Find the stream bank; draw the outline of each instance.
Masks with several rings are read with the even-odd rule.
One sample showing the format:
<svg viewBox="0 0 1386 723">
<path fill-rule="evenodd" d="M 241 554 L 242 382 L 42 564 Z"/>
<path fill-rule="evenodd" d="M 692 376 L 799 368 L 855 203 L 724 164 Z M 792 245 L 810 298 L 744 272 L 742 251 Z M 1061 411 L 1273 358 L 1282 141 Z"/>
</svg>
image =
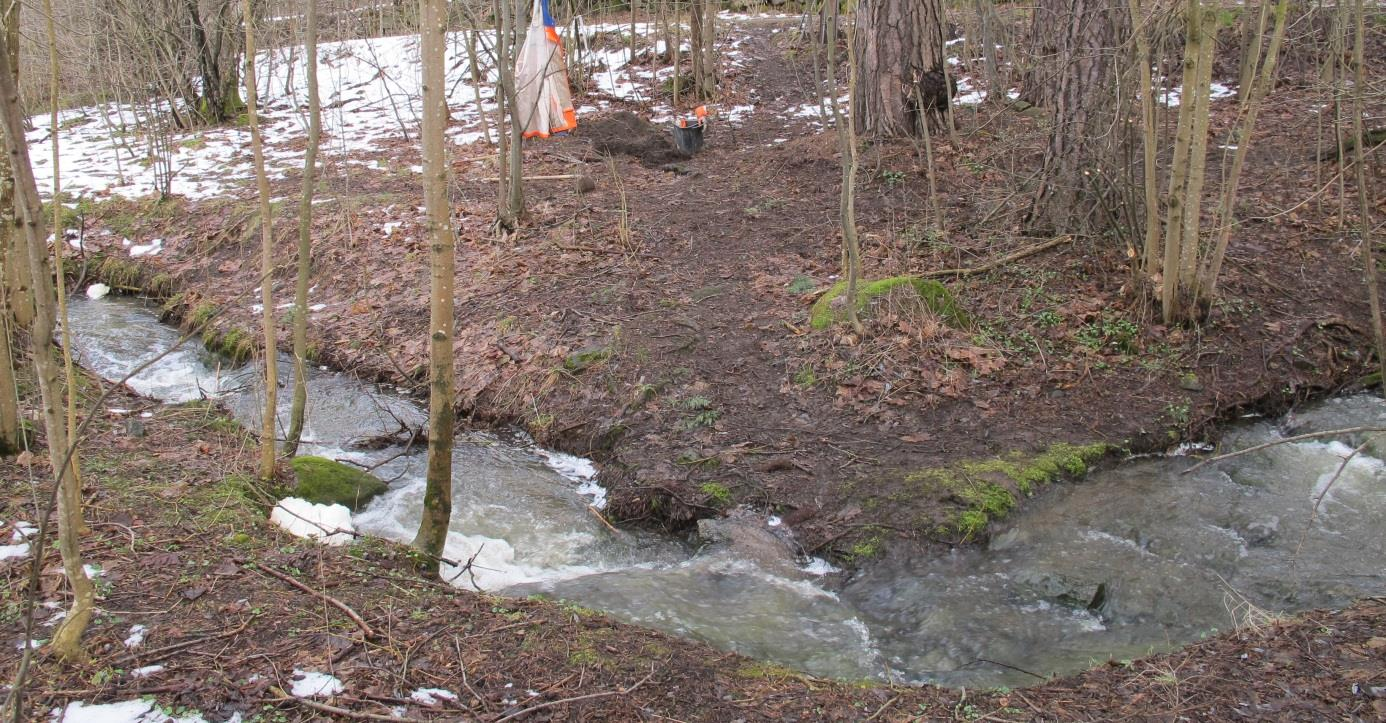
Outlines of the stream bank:
<svg viewBox="0 0 1386 723">
<path fill-rule="evenodd" d="M 657 715 L 692 721 L 876 720 L 1110 720 L 1113 716 L 1158 717 L 1176 709 L 1195 719 L 1363 719 L 1386 714 L 1386 700 L 1374 691 L 1386 686 L 1385 603 L 1367 600 L 1344 610 L 1313 612 L 1217 634 L 1177 652 L 1121 662 L 1018 692 L 844 684 L 808 677 L 647 629 L 623 625 L 581 607 L 526 599 L 502 599 L 418 581 L 404 548 L 372 539 L 339 549 L 305 544 L 267 525 L 263 503 L 249 490 L 256 460 L 253 443 L 239 426 L 206 404 L 162 405 L 118 390 L 107 404 L 128 414 L 105 413 L 94 421 L 83 458 L 93 487 L 88 510 L 93 534 L 83 542 L 86 559 L 102 568 L 100 613 L 87 634 L 91 664 L 66 669 L 39 650 L 29 688 L 35 722 L 78 701 L 91 705 L 147 698 L 172 715 L 200 714 L 207 719 L 308 721 L 322 713 L 274 692 L 293 689 L 296 670 L 332 674 L 345 688 L 332 698 L 309 699 L 359 714 L 388 715 L 402 706 L 405 716 L 421 720 L 495 719 L 541 703 L 556 720 L 637 720 Z M 0 461 L 4 531 L 32 516 L 30 470 L 9 460 Z M 319 598 L 260 571 L 270 566 L 352 607 L 379 635 L 367 641 L 345 615 Z M 0 582 L 11 597 L 27 577 L 27 562 L 0 564 Z M 423 688 L 453 690 L 459 701 L 424 705 L 410 696 Z M 19 653 L 9 644 L 0 649 L 0 672 L 10 675 Z M 61 607 L 64 596 L 45 587 L 42 601 Z M 20 627 L 8 616 L 2 630 L 17 640 Z M 146 629 L 139 645 L 128 647 L 135 625 Z M 41 607 L 40 636 L 55 611 Z M 158 665 L 164 669 L 138 678 L 133 672 Z M 141 436 L 132 433 L 131 418 L 141 419 Z"/>
<path fill-rule="evenodd" d="M 1040 678 L 1077 672 L 1095 663 L 1163 650 L 1266 613 L 1348 604 L 1354 599 L 1386 593 L 1386 541 L 1376 532 L 1386 524 L 1384 434 L 1287 443 L 1192 474 L 1183 474 L 1193 461 L 1177 456 L 1128 461 L 1054 490 L 1011 519 L 986 548 L 965 548 L 941 555 L 890 555 L 845 574 L 800 553 L 781 520 L 740 508 L 724 519 L 700 521 L 698 539 L 684 541 L 606 527 L 592 513 L 606 496 L 585 461 L 537 448 L 523 436 L 470 434 L 459 439 L 453 462 L 456 501 L 444 556 L 471 566 L 441 565 L 445 581 L 512 597 L 542 594 L 815 675 L 980 687 L 1029 685 Z M 300 453 L 358 464 L 388 481 L 388 489 L 337 524 L 403 543 L 412 539 L 422 503 L 425 453 L 403 441 L 363 448 L 355 442 L 424 426 L 424 410 L 406 399 L 322 367 L 309 374 L 305 433 Z M 157 320 L 156 309 L 133 298 L 78 298 L 68 304 L 76 359 L 107 379 L 118 380 L 178 341 L 181 333 Z M 128 383 L 137 390 L 171 402 L 210 397 L 226 407 L 247 430 L 259 429 L 263 404 L 258 367 L 207 354 L 194 345 L 168 354 Z M 1238 425 L 1226 432 L 1230 445 L 1246 447 L 1282 440 L 1289 431 L 1386 426 L 1386 403 L 1361 394 L 1308 405 L 1288 419 Z M 996 504 L 1009 491 L 986 478 L 991 474 L 1038 486 L 1048 474 L 1083 472 L 1083 452 L 1066 448 L 1028 466 L 1005 462 L 920 480 Z M 282 400 L 277 427 L 287 426 L 287 400 Z M 1353 446 L 1361 450 L 1348 465 L 1341 459 Z"/>
</svg>

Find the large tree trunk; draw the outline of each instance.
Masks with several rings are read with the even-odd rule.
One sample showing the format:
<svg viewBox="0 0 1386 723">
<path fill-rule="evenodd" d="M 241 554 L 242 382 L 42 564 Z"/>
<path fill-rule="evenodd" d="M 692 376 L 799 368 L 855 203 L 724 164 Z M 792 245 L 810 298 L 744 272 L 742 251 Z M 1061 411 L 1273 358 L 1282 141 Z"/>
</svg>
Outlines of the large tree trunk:
<svg viewBox="0 0 1386 723">
<path fill-rule="evenodd" d="M 4 282 L 7 289 L 7 312 L 19 329 L 27 329 L 32 321 L 32 288 L 26 261 L 19 243 L 18 235 L 20 231 L 19 222 L 15 207 L 15 184 L 8 155 L 0 159 L 0 250 L 4 255 Z M 13 81 L 18 88 L 19 51 L 20 45 L 20 5 L 19 1 L 0 0 L 4 4 L 3 27 Z"/>
<path fill-rule="evenodd" d="M 868 138 L 918 136 L 941 124 L 952 95 L 944 68 L 943 8 L 939 0 L 862 0 L 857 11 L 854 50 L 858 81 L 852 96 L 852 119 L 857 134 Z"/>
<path fill-rule="evenodd" d="M 1031 225 L 1051 230 L 1078 230 L 1087 224 L 1097 199 L 1092 189 L 1101 183 L 1089 175 L 1092 169 L 1106 167 L 1120 135 L 1112 110 L 1116 105 L 1113 61 L 1124 25 L 1124 11 L 1114 0 L 1042 0 L 1035 11 L 1031 34 L 1037 64 L 1027 82 L 1021 97 L 1048 112 L 1051 121 L 1049 142 L 1040 183 L 1029 217 Z"/>
<path fill-rule="evenodd" d="M 695 93 L 698 100 L 708 100 L 715 97 L 717 83 L 715 53 L 715 30 L 716 4 L 708 0 L 692 0 L 691 7 L 690 39 Z"/>
<path fill-rule="evenodd" d="M 430 243 L 430 391 L 427 478 L 420 527 L 412 544 L 430 556 L 426 569 L 428 575 L 437 576 L 450 520 L 452 500 L 452 460 L 454 413 L 453 405 L 454 373 L 453 369 L 455 245 L 448 198 L 448 171 L 444 135 L 448 115 L 445 88 L 446 0 L 420 0 L 420 52 L 422 64 L 423 106 L 422 130 L 423 186 Z M 511 170 L 517 177 L 521 170 L 516 164 Z"/>
<path fill-rule="evenodd" d="M 0 274 L 0 311 L 0 456 L 20 452 L 23 443 L 19 421 L 17 390 L 14 374 L 14 360 L 11 335 L 16 314 L 11 308 L 11 298 L 23 294 L 17 271 L 19 257 L 12 251 L 15 235 L 13 196 L 14 186 L 8 154 L 0 153 L 0 258 L 4 260 Z M 0 26 L 11 54 L 9 58 L 12 68 L 18 68 L 19 26 L 19 2 L 5 2 Z"/>
</svg>

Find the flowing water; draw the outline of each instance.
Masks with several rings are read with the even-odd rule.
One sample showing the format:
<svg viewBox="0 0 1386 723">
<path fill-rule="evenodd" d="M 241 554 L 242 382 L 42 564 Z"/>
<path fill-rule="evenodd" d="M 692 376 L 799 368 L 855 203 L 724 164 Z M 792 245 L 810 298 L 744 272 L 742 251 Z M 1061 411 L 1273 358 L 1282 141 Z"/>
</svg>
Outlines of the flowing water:
<svg viewBox="0 0 1386 723">
<path fill-rule="evenodd" d="M 456 502 L 445 555 L 453 559 L 475 558 L 474 570 L 454 583 L 512 595 L 542 593 L 606 611 L 619 619 L 654 627 L 820 675 L 976 686 L 1024 685 L 1095 664 L 1172 648 L 1264 614 L 1346 604 L 1355 598 L 1386 593 L 1386 435 L 1353 435 L 1279 445 L 1184 475 L 1194 459 L 1178 456 L 1135 459 L 1048 492 L 996 532 L 990 545 L 935 556 L 887 557 L 849 576 L 829 573 L 822 562 L 797 559 L 775 540 L 774 520 L 746 516 L 732 542 L 705 544 L 607 528 L 590 509 L 604 494 L 586 461 L 537 448 L 522 435 L 467 434 L 459 440 L 454 460 Z M 350 441 L 424 423 L 426 414 L 415 401 L 326 370 L 312 371 L 304 452 L 371 465 L 391 489 L 353 517 L 357 530 L 401 541 L 412 539 L 422 499 L 424 454 L 395 447 L 374 451 L 353 450 Z M 78 359 L 96 373 L 115 380 L 174 344 L 180 335 L 138 299 L 72 299 L 69 309 Z M 214 396 L 248 427 L 258 430 L 261 396 L 254 367 L 232 368 L 193 340 L 130 381 L 136 391 L 171 403 Z M 1247 447 L 1297 433 L 1355 426 L 1386 426 L 1386 403 L 1361 396 L 1327 400 L 1279 421 L 1252 420 L 1227 432 L 1226 447 Z M 1342 463 L 1361 444 L 1361 453 Z"/>
</svg>

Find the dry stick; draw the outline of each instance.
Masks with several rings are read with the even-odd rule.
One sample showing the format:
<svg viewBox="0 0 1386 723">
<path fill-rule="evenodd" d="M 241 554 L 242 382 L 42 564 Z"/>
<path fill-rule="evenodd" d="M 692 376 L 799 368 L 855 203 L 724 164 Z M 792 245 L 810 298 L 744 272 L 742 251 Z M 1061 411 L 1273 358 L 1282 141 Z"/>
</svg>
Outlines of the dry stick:
<svg viewBox="0 0 1386 723">
<path fill-rule="evenodd" d="M 899 700 L 900 696 L 897 695 L 886 702 L 871 715 L 863 720 L 863 723 L 867 723 L 880 717 L 884 711 Z"/>
<path fill-rule="evenodd" d="M 1332 477 L 1328 481 L 1315 499 L 1308 522 L 1302 531 L 1292 559 L 1296 564 L 1307 537 L 1308 533 L 1317 517 L 1320 506 L 1328 493 L 1340 478 L 1352 460 L 1364 450 L 1370 443 L 1370 439 L 1357 446 L 1350 454 L 1345 456 Z"/>
<path fill-rule="evenodd" d="M 251 622 L 256 620 L 257 616 L 253 615 L 237 628 L 214 635 L 204 636 L 182 641 L 149 651 L 134 651 L 118 658 L 113 662 L 121 663 L 142 658 L 149 660 L 156 660 L 183 649 L 201 643 L 234 636 L 245 630 Z"/>
<path fill-rule="evenodd" d="M 278 695 L 280 702 L 293 702 L 317 711 L 354 719 L 388 721 L 395 723 L 429 723 L 423 719 L 402 717 L 353 711 L 348 709 L 330 705 L 288 695 L 283 689 L 277 686 L 272 686 L 271 691 Z"/>
<path fill-rule="evenodd" d="M 350 618 L 360 629 L 367 640 L 373 639 L 376 635 L 374 630 L 349 606 L 335 597 L 314 589 L 295 579 L 267 565 L 256 568 L 302 591 L 318 597 L 338 609 Z"/>
<path fill-rule="evenodd" d="M 527 708 L 499 719 L 494 723 L 502 723 L 519 718 L 528 714 L 542 709 L 575 702 L 612 696 L 629 694 L 651 679 L 653 671 L 647 676 L 628 688 L 578 696 L 552 701 Z"/>
<path fill-rule="evenodd" d="M 1283 438 L 1244 449 L 1212 457 L 1202 461 L 1182 471 L 1181 474 L 1188 474 L 1210 464 L 1231 458 L 1242 456 L 1247 454 L 1283 444 L 1324 437 L 1358 433 L 1375 433 L 1386 432 L 1386 427 L 1359 426 L 1355 427 L 1302 434 Z"/>
<path fill-rule="evenodd" d="M 964 268 L 946 269 L 927 272 L 919 275 L 924 278 L 947 276 L 969 276 L 987 272 L 1004 265 L 1030 256 L 1051 248 L 1073 241 L 1075 237 L 1066 235 L 1014 252 L 977 266 Z"/>
</svg>

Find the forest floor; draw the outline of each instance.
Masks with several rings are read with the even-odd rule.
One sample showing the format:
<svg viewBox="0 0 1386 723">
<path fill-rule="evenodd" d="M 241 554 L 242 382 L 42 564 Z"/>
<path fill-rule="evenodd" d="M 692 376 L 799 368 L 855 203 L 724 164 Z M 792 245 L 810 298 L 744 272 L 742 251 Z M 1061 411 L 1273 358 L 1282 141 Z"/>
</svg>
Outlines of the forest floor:
<svg viewBox="0 0 1386 723">
<path fill-rule="evenodd" d="M 125 411 L 98 415 L 87 438 L 82 466 L 92 480 L 83 557 L 95 568 L 100 610 L 85 638 L 90 662 L 65 667 L 39 649 L 27 690 L 32 720 L 107 721 L 225 720 L 288 721 L 319 719 L 458 720 L 995 720 L 1104 720 L 1157 717 L 1190 720 L 1368 720 L 1386 718 L 1386 599 L 1365 600 L 1345 610 L 1313 612 L 1291 619 L 1268 618 L 1171 653 L 1107 666 L 1024 690 L 961 691 L 820 680 L 658 632 L 614 622 L 589 609 L 537 600 L 494 597 L 421 580 L 405 547 L 369 538 L 344 547 L 324 547 L 295 538 L 266 522 L 267 497 L 253 480 L 256 440 L 205 402 L 166 407 L 118 390 L 101 407 Z M 22 529 L 51 472 L 41 460 L 0 463 L 4 484 L 0 507 L 3 535 Z M 30 562 L 25 558 L 0 561 L 4 611 L 0 668 L 9 679 L 24 639 L 23 606 Z M 50 546 L 42 568 L 34 640 L 45 640 L 68 603 L 58 555 Z M 98 383 L 83 385 L 88 405 Z M 131 420 L 139 420 L 143 436 L 131 434 Z M 353 611 L 358 624 L 331 600 Z"/>
<path fill-rule="evenodd" d="M 596 188 L 581 193 L 569 179 L 527 183 L 529 216 L 514 234 L 494 234 L 494 160 L 483 142 L 453 149 L 459 258 L 457 279 L 459 406 L 474 423 L 522 425 L 542 444 L 597 460 L 615 519 L 680 528 L 739 504 L 782 515 L 807 547 L 844 559 L 873 554 L 888 540 L 953 543 L 980 535 L 965 495 L 946 485 L 920 484 L 930 468 L 1002 456 L 1023 467 L 1058 444 L 1131 452 L 1156 451 L 1217 435 L 1217 424 L 1250 412 L 1275 413 L 1353 383 L 1366 373 L 1370 336 L 1358 241 L 1339 225 L 1338 163 L 1317 161 L 1321 94 L 1310 51 L 1288 49 L 1280 88 L 1261 116 L 1217 303 L 1196 327 L 1163 327 L 1148 300 L 1130 290 L 1127 237 L 1030 238 L 1020 223 L 1028 203 L 1022 181 L 1037 169 L 1044 135 L 1032 119 L 998 104 L 958 106 L 956 140 L 934 139 L 940 219 L 931 211 L 922 149 L 901 142 L 873 146 L 864 155 L 857 206 L 867 280 L 933 273 L 963 314 L 937 314 L 906 286 L 874 299 L 861 336 L 842 324 L 820 330 L 810 325 L 810 305 L 832 286 L 840 269 L 837 138 L 819 122 L 810 53 L 795 40 L 794 21 L 772 18 L 727 24 L 725 93 L 700 155 L 672 165 L 665 134 L 618 111 L 646 112 L 659 103 L 606 98 L 573 136 L 525 146 L 527 176 L 587 175 Z M 314 221 L 313 353 L 319 362 L 423 393 L 426 374 L 427 261 L 414 141 L 402 138 L 328 159 Z M 211 321 L 214 338 L 236 327 L 257 338 L 259 269 L 255 206 L 249 188 L 226 199 L 103 202 L 83 209 L 87 277 L 168 298 L 175 317 Z M 287 323 L 298 181 L 290 171 L 273 183 L 280 254 L 273 290 Z M 1213 102 L 1213 139 L 1225 137 L 1236 116 L 1236 102 L 1222 98 Z M 1050 241 L 1058 246 L 982 273 L 950 275 Z M 1235 74 L 1235 47 L 1217 63 L 1219 80 Z M 1216 179 L 1224 157 L 1211 142 L 1208 174 Z M 977 69 L 965 56 L 958 66 L 966 84 Z M 158 251 L 132 257 L 157 239 Z"/>
<path fill-rule="evenodd" d="M 703 153 L 669 167 L 661 152 L 599 153 L 623 137 L 616 111 L 650 112 L 639 100 L 610 99 L 571 136 L 525 147 L 527 175 L 588 175 L 597 186 L 580 193 L 569 180 L 527 183 L 529 216 L 514 234 L 494 234 L 495 161 L 484 143 L 455 148 L 459 405 L 477 425 L 522 425 L 542 444 L 597 460 L 616 520 L 679 529 L 738 504 L 782 515 L 806 548 L 850 562 L 879 553 L 883 544 L 958 543 L 981 533 L 959 522 L 971 503 L 948 489 L 917 486 L 920 470 L 1005 456 L 1018 464 L 1063 444 L 1145 452 L 1216 435 L 1218 424 L 1250 412 L 1272 413 L 1355 383 L 1368 371 L 1370 336 L 1359 243 L 1340 227 L 1337 163 L 1316 160 L 1322 91 L 1313 81 L 1316 58 L 1288 50 L 1281 86 L 1259 122 L 1219 297 L 1208 319 L 1195 327 L 1167 327 L 1129 286 L 1127 237 L 1079 237 L 984 273 L 938 276 L 967 318 L 935 313 L 904 288 L 876 299 L 862 334 L 810 326 L 810 305 L 835 283 L 840 257 L 837 138 L 818 121 L 810 55 L 792 39 L 792 20 L 730 23 L 727 50 L 735 52 Z M 399 548 L 367 540 L 345 549 L 315 548 L 272 531 L 246 477 L 254 444 L 205 407 L 156 407 L 139 440 L 108 419 L 93 433 L 86 463 L 98 477 L 88 547 L 109 583 L 88 669 L 66 670 L 44 660 L 33 687 L 44 704 L 150 695 L 207 713 L 262 712 L 262 720 L 341 715 L 280 699 L 296 668 L 335 673 L 348 687 L 333 703 L 360 713 L 500 718 L 536 704 L 591 695 L 534 713 L 585 719 L 1109 719 L 1119 717 L 1302 719 L 1382 717 L 1384 605 L 1378 600 L 1218 636 L 1175 653 L 1107 667 L 1024 691 L 983 694 L 823 682 L 554 604 L 483 597 L 418 582 Z M 317 362 L 423 393 L 429 279 L 415 140 L 401 138 L 327 159 L 315 219 L 311 336 Z M 1053 239 L 1025 235 L 1023 182 L 1038 170 L 1043 132 L 1030 117 L 986 103 L 958 109 L 956 140 L 934 139 L 941 219 L 930 208 L 922 149 L 897 142 L 865 153 L 857 206 L 869 280 L 973 267 Z M 162 298 L 182 320 L 209 320 L 215 338 L 258 329 L 258 234 L 250 187 L 216 199 L 112 200 L 81 206 L 83 278 Z M 273 182 L 280 253 L 272 287 L 277 303 L 291 299 L 297 177 L 291 170 Z M 258 570 L 273 566 L 353 607 L 378 635 L 371 640 L 323 601 Z M 27 471 L 7 462 L 6 519 L 33 519 Z M 418 687 L 445 687 L 460 699 L 438 710 L 407 700 Z M 1237 114 L 1234 101 L 1214 101 L 1214 139 L 1225 137 Z M 9 563 L 6 623 L 13 624 L 22 564 Z M 1215 81 L 1235 76 L 1235 42 L 1221 53 Z M 1386 53 L 1378 27 L 1368 55 L 1379 78 Z M 152 631 L 143 649 L 121 644 L 137 622 Z M 1210 143 L 1209 178 L 1217 178 L 1223 155 Z M 130 670 L 164 663 L 158 675 L 133 679 Z"/>
</svg>

